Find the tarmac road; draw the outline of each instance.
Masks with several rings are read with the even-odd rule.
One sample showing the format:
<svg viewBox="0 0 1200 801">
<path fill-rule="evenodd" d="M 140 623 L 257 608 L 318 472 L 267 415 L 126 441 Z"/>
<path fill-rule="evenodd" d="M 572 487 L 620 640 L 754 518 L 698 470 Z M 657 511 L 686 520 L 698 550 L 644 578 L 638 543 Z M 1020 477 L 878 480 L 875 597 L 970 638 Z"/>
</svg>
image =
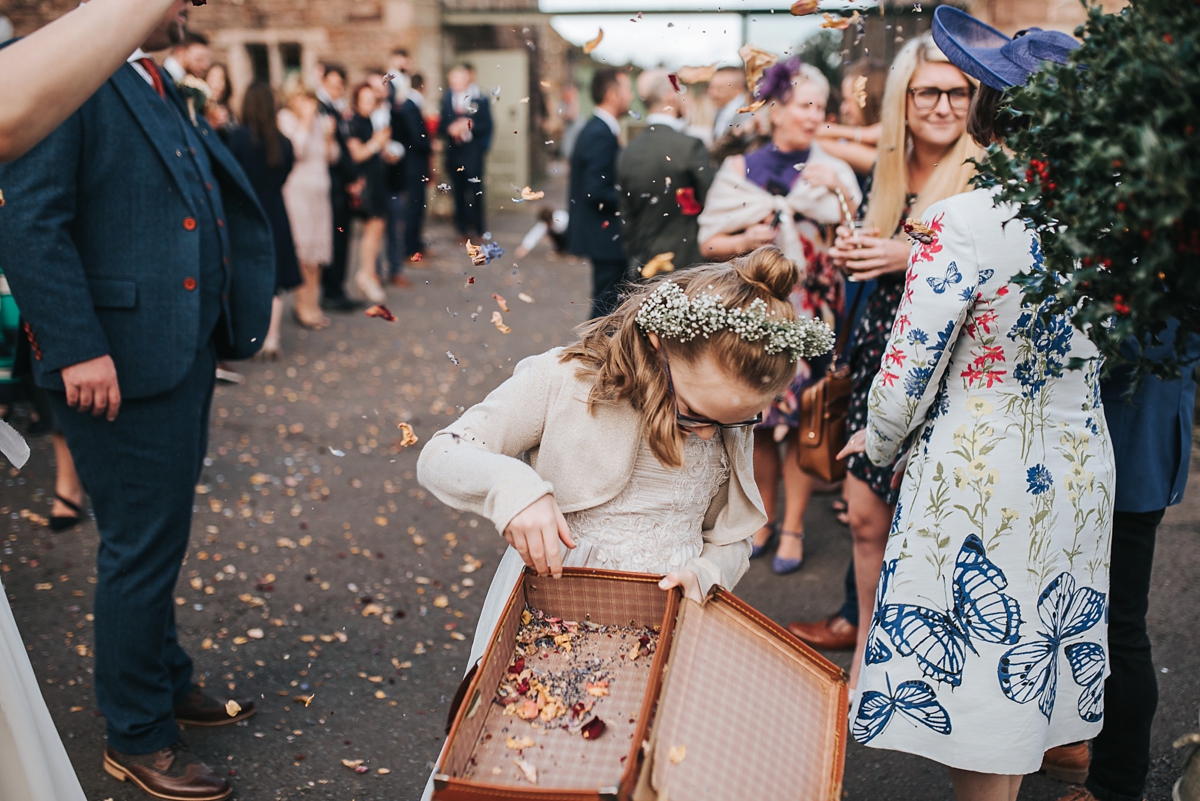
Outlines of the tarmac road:
<svg viewBox="0 0 1200 801">
<path fill-rule="evenodd" d="M 447 509 L 414 482 L 418 446 L 401 448 L 399 422 L 409 422 L 422 442 L 510 374 L 519 358 L 567 341 L 571 328 L 587 316 L 589 276 L 585 265 L 549 258 L 546 244 L 517 267 L 510 256 L 476 268 L 439 226 L 435 255 L 409 274 L 416 288 L 387 290 L 396 324 L 358 314 L 335 316 L 332 328 L 310 333 L 286 322 L 283 360 L 242 364 L 246 384 L 218 387 L 209 453 L 198 496 L 191 545 L 176 594 L 180 636 L 206 686 L 259 696 L 258 716 L 230 729 L 186 731 L 187 741 L 204 760 L 233 776 L 238 799 L 416 800 L 442 741 L 446 710 L 464 666 L 478 610 L 505 544 L 488 522 Z M 93 522 L 57 535 L 38 524 L 54 492 L 50 439 L 38 438 L 26 469 L 0 475 L 0 573 L 45 695 L 89 799 L 123 801 L 145 797 L 100 770 L 105 728 L 91 689 L 91 590 L 97 538 Z M 1161 692 L 1149 799 L 1167 799 L 1179 768 L 1170 741 L 1196 728 L 1200 691 L 1200 487 L 1193 486 L 1185 504 L 1170 511 L 1161 530 L 1150 615 Z M 756 561 L 736 592 L 778 621 L 821 618 L 838 608 L 850 537 L 829 512 L 829 497 L 816 497 L 807 516 L 807 565 L 793 576 L 776 577 L 765 560 Z M 907 755 L 852 746 L 846 763 L 846 799 L 952 799 L 949 781 L 941 766 Z M 498 240 L 510 253 L 534 215 L 524 209 L 492 218 Z M 1021 799 L 1054 801 L 1066 787 L 1032 776 L 1022 788 Z M 507 298 L 507 336 L 491 324 L 494 292 Z M 359 775 L 342 760 L 362 760 L 367 772 Z M 846 668 L 849 654 L 832 654 Z"/>
</svg>

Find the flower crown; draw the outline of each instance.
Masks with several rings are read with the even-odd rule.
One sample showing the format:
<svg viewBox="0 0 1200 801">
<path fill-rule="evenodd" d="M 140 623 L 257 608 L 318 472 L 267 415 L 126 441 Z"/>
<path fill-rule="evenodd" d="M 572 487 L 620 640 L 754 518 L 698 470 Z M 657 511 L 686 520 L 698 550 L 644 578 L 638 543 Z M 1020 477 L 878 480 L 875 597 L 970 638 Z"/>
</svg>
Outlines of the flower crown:
<svg viewBox="0 0 1200 801">
<path fill-rule="evenodd" d="M 830 351 L 834 342 L 833 332 L 824 322 L 810 319 L 782 320 L 770 313 L 763 299 L 755 299 L 746 309 L 730 309 L 721 304 L 721 296 L 704 292 L 694 298 L 689 298 L 677 282 L 663 282 L 641 304 L 635 318 L 637 325 L 645 332 L 653 332 L 662 338 L 687 342 L 698 336 L 706 337 L 721 330 L 732 330 L 747 342 L 765 341 L 764 350 L 769 354 L 787 352 L 792 361 L 817 357 Z"/>
</svg>

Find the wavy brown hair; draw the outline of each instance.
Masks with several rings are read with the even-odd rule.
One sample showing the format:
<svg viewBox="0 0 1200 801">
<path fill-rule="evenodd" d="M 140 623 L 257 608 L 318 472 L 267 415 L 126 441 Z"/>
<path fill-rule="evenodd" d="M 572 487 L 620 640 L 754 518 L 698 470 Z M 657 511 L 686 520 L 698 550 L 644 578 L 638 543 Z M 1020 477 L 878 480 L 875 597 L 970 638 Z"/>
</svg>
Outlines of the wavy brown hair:
<svg viewBox="0 0 1200 801">
<path fill-rule="evenodd" d="M 589 407 L 627 401 L 641 413 L 644 433 L 651 450 L 665 467 L 681 467 L 684 434 L 676 424 L 675 405 L 670 395 L 662 357 L 635 321 L 641 303 L 664 281 L 674 282 L 692 299 L 704 292 L 719 295 L 726 308 L 744 308 L 757 299 L 763 299 L 769 312 L 784 320 L 796 320 L 797 313 L 789 297 L 801 274 L 794 263 L 773 246 L 765 246 L 725 263 L 700 265 L 645 284 L 629 295 L 613 313 L 580 326 L 580 340 L 563 351 L 560 361 L 578 361 L 580 378 L 595 378 L 589 397 Z M 724 365 L 726 374 L 751 390 L 765 394 L 781 394 L 794 379 L 796 364 L 786 353 L 766 354 L 763 342 L 748 342 L 732 331 L 726 330 L 685 342 L 661 339 L 661 345 L 670 360 L 692 364 L 710 353 L 717 364 Z"/>
</svg>

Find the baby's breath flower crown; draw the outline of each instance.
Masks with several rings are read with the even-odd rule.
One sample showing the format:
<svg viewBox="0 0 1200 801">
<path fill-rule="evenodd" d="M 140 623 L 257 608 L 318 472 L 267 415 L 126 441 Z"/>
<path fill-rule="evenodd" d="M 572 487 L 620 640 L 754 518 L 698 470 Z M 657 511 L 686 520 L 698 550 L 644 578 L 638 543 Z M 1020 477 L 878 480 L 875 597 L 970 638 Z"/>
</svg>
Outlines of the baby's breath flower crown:
<svg viewBox="0 0 1200 801">
<path fill-rule="evenodd" d="M 747 342 L 765 341 L 764 348 L 767 354 L 787 353 L 791 360 L 810 359 L 828 352 L 833 348 L 834 337 L 830 327 L 821 321 L 810 319 L 787 320 L 779 318 L 768 311 L 766 303 L 761 299 L 756 299 L 745 309 L 730 309 L 721 304 L 721 296 L 704 292 L 693 299 L 675 282 L 664 282 L 641 303 L 635 319 L 640 329 L 645 332 L 654 332 L 661 338 L 687 342 L 698 336 L 706 337 L 723 330 L 732 330 Z"/>
</svg>

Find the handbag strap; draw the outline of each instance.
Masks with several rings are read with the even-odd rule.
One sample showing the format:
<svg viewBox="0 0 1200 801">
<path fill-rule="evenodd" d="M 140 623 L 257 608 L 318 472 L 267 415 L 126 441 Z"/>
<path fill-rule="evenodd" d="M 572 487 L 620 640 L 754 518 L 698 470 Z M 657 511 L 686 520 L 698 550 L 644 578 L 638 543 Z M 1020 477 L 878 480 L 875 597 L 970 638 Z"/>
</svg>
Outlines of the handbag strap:
<svg viewBox="0 0 1200 801">
<path fill-rule="evenodd" d="M 829 370 L 836 369 L 846 349 L 860 307 L 865 293 L 860 286 L 851 313 L 847 316 L 835 342 L 834 354 Z M 844 195 L 840 188 L 833 188 L 839 203 L 846 226 L 853 226 L 853 219 Z"/>
</svg>

